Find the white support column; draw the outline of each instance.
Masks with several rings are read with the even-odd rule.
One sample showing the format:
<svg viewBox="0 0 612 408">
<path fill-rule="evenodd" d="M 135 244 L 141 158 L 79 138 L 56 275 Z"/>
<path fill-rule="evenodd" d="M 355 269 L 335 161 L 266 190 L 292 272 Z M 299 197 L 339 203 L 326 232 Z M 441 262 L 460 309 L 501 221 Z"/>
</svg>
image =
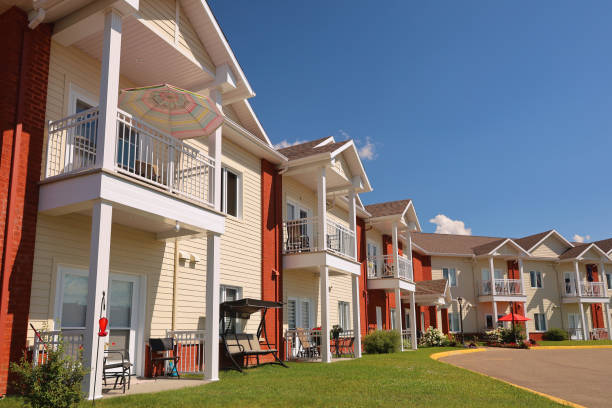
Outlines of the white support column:
<svg viewBox="0 0 612 408">
<path fill-rule="evenodd" d="M 220 302 L 220 253 L 221 237 L 218 233 L 207 232 L 206 287 L 206 303 L 205 336 L 204 364 L 205 368 L 204 377 L 205 380 L 218 381 L 219 359 L 219 330 L 220 310 L 219 306 Z"/>
<path fill-rule="evenodd" d="M 441 331 L 442 331 L 442 310 L 439 306 L 435 306 L 436 316 L 436 328 Z"/>
<path fill-rule="evenodd" d="M 491 286 L 491 293 L 492 295 L 496 295 L 495 276 L 494 260 L 493 256 L 490 256 L 489 259 L 490 278 Z M 496 323 L 497 318 L 496 316 L 494 318 Z"/>
<path fill-rule="evenodd" d="M 608 334 L 608 339 L 612 339 L 612 327 L 610 321 L 610 310 L 609 303 L 605 303 L 603 306 L 603 310 L 605 314 L 605 318 L 606 326 Z"/>
<path fill-rule="evenodd" d="M 404 348 L 402 332 L 402 321 L 401 298 L 401 290 L 397 287 L 394 294 L 395 296 L 395 320 L 394 325 L 395 323 L 396 330 L 398 330 L 400 334 L 400 350 L 404 352 Z"/>
<path fill-rule="evenodd" d="M 523 260 L 520 256 L 518 259 L 519 275 L 521 290 L 521 294 L 524 295 L 525 295 L 524 281 L 523 272 L 524 268 L 523 264 Z M 525 308 L 525 313 L 527 313 L 527 311 Z"/>
<path fill-rule="evenodd" d="M 357 258 L 357 242 L 356 219 L 356 194 L 354 188 L 350 188 L 348 196 L 349 216 L 349 229 L 353 232 L 354 236 L 352 242 L 352 254 L 355 259 Z"/>
<path fill-rule="evenodd" d="M 586 324 L 586 320 L 585 315 L 584 308 L 582 303 L 578 303 L 580 310 L 581 320 L 583 331 L 583 340 L 587 340 L 589 339 L 588 334 L 589 331 Z"/>
<path fill-rule="evenodd" d="M 606 276 L 605 265 L 602 261 L 600 265 L 599 280 L 601 282 L 603 282 L 604 292 L 604 297 L 608 297 L 607 279 Z"/>
<path fill-rule="evenodd" d="M 362 354 L 361 345 L 361 336 L 360 313 L 360 301 L 359 276 L 354 274 L 351 278 L 352 282 L 352 292 L 353 314 L 354 345 L 354 353 L 356 358 L 361 358 Z"/>
<path fill-rule="evenodd" d="M 392 242 L 393 252 L 392 256 L 393 262 L 394 277 L 399 279 L 399 257 L 398 234 L 398 225 L 395 221 L 392 226 Z"/>
<path fill-rule="evenodd" d="M 91 369 L 84 379 L 83 386 L 89 400 L 102 397 L 102 380 L 104 349 L 104 344 L 109 338 L 98 336 L 98 322 L 101 317 L 108 316 L 108 299 L 110 247 L 112 223 L 112 204 L 100 201 L 93 203 L 92 216 L 92 223 L 90 249 L 90 258 L 88 288 L 88 303 L 86 321 L 84 360 L 84 366 Z M 102 299 L 104 295 L 104 306 L 106 310 L 102 311 Z"/>
<path fill-rule="evenodd" d="M 106 13 L 104 19 L 104 29 L 103 33 L 99 112 L 96 148 L 96 167 L 114 170 L 116 157 L 117 106 L 118 102 L 121 46 L 122 26 L 121 16 L 115 9 L 109 9 Z"/>
<path fill-rule="evenodd" d="M 526 340 L 529 341 L 529 332 L 528 321 L 525 321 L 525 330 Z M 527 316 L 527 302 L 525 302 L 524 305 L 524 315 Z"/>
<path fill-rule="evenodd" d="M 405 252 L 405 254 L 410 262 L 410 281 L 414 281 L 414 274 L 412 258 L 412 242 L 410 229 L 406 229 L 406 236 L 407 248 Z"/>
<path fill-rule="evenodd" d="M 320 266 L 320 285 L 321 307 L 321 354 L 322 362 L 327 363 L 331 362 L 330 338 L 329 315 L 329 272 L 327 266 Z"/>
<path fill-rule="evenodd" d="M 579 262 L 574 260 L 575 278 L 576 292 L 578 296 L 582 296 L 581 286 L 580 282 Z"/>
<path fill-rule="evenodd" d="M 417 349 L 417 329 L 416 310 L 415 293 L 411 291 L 410 296 L 410 311 L 411 315 L 410 319 L 411 327 L 411 335 L 412 349 L 415 350 Z"/>
<path fill-rule="evenodd" d="M 493 328 L 496 329 L 497 327 L 498 321 L 498 317 L 497 302 L 493 301 L 492 303 L 493 313 Z"/>
<path fill-rule="evenodd" d="M 222 168 L 222 130 L 223 126 L 219 126 L 213 133 L 209 135 L 208 142 L 208 154 L 214 161 L 213 182 L 209 184 L 209 196 L 213 199 L 214 207 L 219 212 L 221 209 L 221 190 Z M 211 100 L 216 104 L 217 109 L 221 112 L 223 111 L 222 104 L 222 100 L 221 91 L 214 89 L 210 91 Z"/>
<path fill-rule="evenodd" d="M 322 167 L 320 170 L 317 186 L 318 220 L 318 232 L 317 230 L 318 238 L 318 250 L 324 251 L 326 248 L 327 224 L 326 221 L 327 214 L 326 213 L 326 168 Z"/>
</svg>

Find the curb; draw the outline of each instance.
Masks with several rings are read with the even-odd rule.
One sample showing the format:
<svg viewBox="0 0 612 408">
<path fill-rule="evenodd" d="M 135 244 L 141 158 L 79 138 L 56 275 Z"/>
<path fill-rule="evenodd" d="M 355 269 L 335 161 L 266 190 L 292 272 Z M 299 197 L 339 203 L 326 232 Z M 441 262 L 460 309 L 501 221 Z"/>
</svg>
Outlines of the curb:
<svg viewBox="0 0 612 408">
<path fill-rule="evenodd" d="M 612 345 L 583 345 L 581 346 L 535 346 L 531 347 L 531 349 L 536 350 L 551 350 L 574 349 L 612 349 Z"/>
<path fill-rule="evenodd" d="M 587 408 L 587 407 L 547 394 L 495 377 L 482 373 L 465 368 L 457 366 L 447 362 L 439 361 L 441 363 L 450 365 L 454 367 L 468 371 L 509 385 L 514 387 L 540 396 L 560 404 L 574 408 Z M 455 355 L 466 354 L 477 352 L 483 352 L 487 350 L 485 347 L 476 349 L 460 350 L 436 353 L 430 355 L 430 358 L 437 361 L 441 358 Z M 612 346 L 565 346 L 569 348 L 575 347 L 576 348 L 612 348 Z M 560 348 L 564 346 L 562 346 L 543 346 L 541 347 Z M 536 347 L 532 347 L 532 349 L 537 349 Z"/>
</svg>

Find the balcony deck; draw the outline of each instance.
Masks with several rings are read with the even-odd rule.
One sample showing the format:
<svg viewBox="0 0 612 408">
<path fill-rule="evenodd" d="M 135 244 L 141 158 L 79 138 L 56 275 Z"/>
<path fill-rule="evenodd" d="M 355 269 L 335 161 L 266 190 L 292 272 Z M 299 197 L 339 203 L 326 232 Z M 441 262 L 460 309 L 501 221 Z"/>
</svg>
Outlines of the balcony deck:
<svg viewBox="0 0 612 408">
<path fill-rule="evenodd" d="M 493 281 L 489 280 L 481 280 L 478 287 L 479 293 L 479 302 L 505 301 L 512 301 L 521 302 L 526 300 L 526 296 L 524 293 L 521 280 L 517 279 L 494 279 Z"/>
<path fill-rule="evenodd" d="M 606 303 L 610 301 L 610 294 L 605 292 L 607 292 L 603 282 L 580 282 L 578 287 L 573 281 L 562 285 L 561 294 L 562 292 L 562 303 Z"/>
</svg>

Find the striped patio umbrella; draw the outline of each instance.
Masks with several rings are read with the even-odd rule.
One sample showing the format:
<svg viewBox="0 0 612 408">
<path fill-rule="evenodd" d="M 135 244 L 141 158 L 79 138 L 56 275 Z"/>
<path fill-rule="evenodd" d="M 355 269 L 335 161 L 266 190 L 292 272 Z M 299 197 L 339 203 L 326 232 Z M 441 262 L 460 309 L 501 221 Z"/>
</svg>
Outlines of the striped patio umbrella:
<svg viewBox="0 0 612 408">
<path fill-rule="evenodd" d="M 119 100 L 119 107 L 160 130 L 178 139 L 196 138 L 210 135 L 223 123 L 223 115 L 209 98 L 168 84 L 162 84 L 148 87 L 125 89 L 120 91 Z"/>
</svg>

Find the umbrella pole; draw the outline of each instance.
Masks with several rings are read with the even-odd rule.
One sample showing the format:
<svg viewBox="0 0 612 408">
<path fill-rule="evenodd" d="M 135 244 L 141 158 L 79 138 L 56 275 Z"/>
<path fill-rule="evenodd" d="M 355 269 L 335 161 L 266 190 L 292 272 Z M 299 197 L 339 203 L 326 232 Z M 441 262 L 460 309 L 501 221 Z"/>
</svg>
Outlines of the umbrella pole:
<svg viewBox="0 0 612 408">
<path fill-rule="evenodd" d="M 511 306 L 512 324 L 512 328 L 514 340 L 515 345 L 517 342 L 515 326 L 514 307 L 514 302 L 511 302 Z"/>
</svg>

